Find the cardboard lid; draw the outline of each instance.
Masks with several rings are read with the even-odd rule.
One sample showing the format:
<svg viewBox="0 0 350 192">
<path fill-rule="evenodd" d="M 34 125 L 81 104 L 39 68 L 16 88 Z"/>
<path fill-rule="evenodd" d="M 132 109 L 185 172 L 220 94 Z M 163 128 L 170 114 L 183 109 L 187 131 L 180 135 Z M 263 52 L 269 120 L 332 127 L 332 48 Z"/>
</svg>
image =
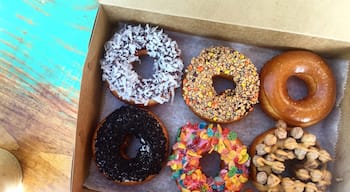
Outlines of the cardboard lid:
<svg viewBox="0 0 350 192">
<path fill-rule="evenodd" d="M 162 14 L 200 19 L 229 24 L 239 25 L 272 30 L 299 34 L 330 39 L 341 41 L 350 42 L 350 28 L 347 20 L 350 16 L 350 12 L 347 10 L 350 5 L 350 1 L 344 0 L 333 1 L 329 0 L 322 1 L 316 0 L 296 0 L 292 1 L 284 0 L 273 0 L 263 1 L 247 0 L 243 1 L 235 0 L 209 0 L 205 1 L 191 0 L 178 0 L 174 1 L 166 0 L 162 1 L 152 0 L 99 0 L 100 4 L 117 6 L 121 7 L 153 12 Z"/>
</svg>

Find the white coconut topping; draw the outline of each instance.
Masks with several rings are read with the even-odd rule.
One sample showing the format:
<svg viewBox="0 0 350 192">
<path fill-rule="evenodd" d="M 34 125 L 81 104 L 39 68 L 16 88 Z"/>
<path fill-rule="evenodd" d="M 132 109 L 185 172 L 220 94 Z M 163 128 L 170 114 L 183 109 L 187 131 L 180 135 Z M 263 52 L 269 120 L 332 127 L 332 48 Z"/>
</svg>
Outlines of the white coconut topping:
<svg viewBox="0 0 350 192">
<path fill-rule="evenodd" d="M 156 27 L 151 27 L 147 24 L 144 28 L 140 25 L 137 26 L 127 25 L 113 36 L 110 40 L 105 43 L 105 55 L 101 62 L 101 68 L 103 72 L 102 79 L 109 83 L 111 91 L 116 91 L 119 96 L 124 100 L 147 106 L 150 100 L 153 100 L 161 104 L 168 101 L 174 97 L 174 90 L 180 86 L 182 77 L 183 63 L 179 56 L 181 51 L 179 50 L 176 42 L 171 39 L 161 30 Z M 152 78 L 146 79 L 141 79 L 139 75 L 133 70 L 132 62 L 140 62 L 140 57 L 135 55 L 137 51 L 143 49 L 147 50 L 147 54 L 155 59 L 153 66 L 154 72 Z"/>
</svg>

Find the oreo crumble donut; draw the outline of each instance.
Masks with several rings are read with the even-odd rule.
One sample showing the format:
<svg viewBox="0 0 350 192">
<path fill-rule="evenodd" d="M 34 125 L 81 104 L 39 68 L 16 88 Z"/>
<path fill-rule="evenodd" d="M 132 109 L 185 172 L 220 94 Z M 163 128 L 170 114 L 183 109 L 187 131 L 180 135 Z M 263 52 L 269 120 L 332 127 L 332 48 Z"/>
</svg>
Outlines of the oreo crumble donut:
<svg viewBox="0 0 350 192">
<path fill-rule="evenodd" d="M 168 135 L 164 126 L 154 114 L 146 110 L 130 106 L 130 107 L 124 106 L 116 110 L 100 123 L 95 131 L 92 144 L 93 154 L 97 166 L 100 172 L 104 174 L 109 179 L 114 181 L 114 182 L 126 185 L 131 185 L 145 182 L 151 179 L 157 174 L 158 174 L 166 162 L 168 151 Z M 132 135 L 139 139 L 141 146 L 138 150 L 136 157 L 132 158 L 127 157 L 125 149 L 128 144 L 128 139 Z"/>
<path fill-rule="evenodd" d="M 113 36 L 105 45 L 105 53 L 104 57 L 101 61 L 102 79 L 107 82 L 112 93 L 118 98 L 129 103 L 147 106 L 151 106 L 159 103 L 161 104 L 167 102 L 174 97 L 175 89 L 179 87 L 182 77 L 183 63 L 180 57 L 180 52 L 176 42 L 169 38 L 167 34 L 155 27 L 151 27 L 147 24 L 144 28 L 140 25 L 137 26 L 127 25 Z M 153 68 L 154 72 L 152 78 L 142 79 L 133 69 L 133 64 L 138 62 L 141 64 L 140 56 L 144 56 L 145 54 L 155 59 Z"/>
<path fill-rule="evenodd" d="M 277 122 L 276 127 L 269 130 L 260 135 L 254 140 L 250 149 L 250 155 L 252 156 L 251 173 L 253 183 L 259 191 L 263 191 L 278 192 L 282 191 L 289 192 L 317 192 L 326 191 L 328 186 L 331 184 L 332 175 L 327 169 L 327 163 L 332 160 L 330 154 L 316 143 L 316 136 L 306 132 L 300 127 L 287 128 L 286 123 L 281 120 Z"/>
<path fill-rule="evenodd" d="M 203 50 L 198 57 L 192 59 L 191 63 L 186 70 L 186 74 L 183 81 L 183 97 L 185 102 L 196 115 L 207 121 L 219 123 L 230 123 L 239 120 L 253 110 L 253 105 L 258 103 L 259 86 L 260 82 L 256 67 L 251 62 L 249 58 L 231 48 L 225 47 L 211 47 Z M 213 77 L 215 77 L 218 76 L 229 80 L 235 83 L 236 85 L 235 89 L 228 89 L 221 93 L 217 93 L 213 86 Z"/>
</svg>

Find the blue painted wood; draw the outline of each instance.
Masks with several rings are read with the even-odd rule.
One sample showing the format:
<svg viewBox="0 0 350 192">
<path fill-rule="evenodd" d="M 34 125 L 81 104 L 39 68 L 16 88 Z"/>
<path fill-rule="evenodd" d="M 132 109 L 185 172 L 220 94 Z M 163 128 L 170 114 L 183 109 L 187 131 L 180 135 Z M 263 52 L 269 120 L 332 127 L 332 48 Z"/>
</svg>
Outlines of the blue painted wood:
<svg viewBox="0 0 350 192">
<path fill-rule="evenodd" d="M 76 119 L 82 70 L 94 21 L 98 6 L 95 0 L 76 1 L 72 0 L 0 0 L 0 147 L 9 150 L 17 156 L 22 166 L 24 175 L 23 180 L 25 192 L 56 191 L 70 191 L 71 162 L 73 154 L 76 125 Z"/>
<path fill-rule="evenodd" d="M 55 86 L 66 90 L 64 98 L 76 98 L 79 91 L 82 72 L 82 68 L 87 50 L 88 42 L 97 8 L 97 3 L 93 0 L 78 1 L 62 0 L 0 0 L 0 57 L 11 63 L 12 67 L 9 70 L 15 73 L 15 68 L 21 69 L 32 78 L 24 77 L 25 82 L 32 85 L 36 83 L 35 80 Z M 31 89 L 30 86 L 23 86 L 27 89 Z"/>
</svg>

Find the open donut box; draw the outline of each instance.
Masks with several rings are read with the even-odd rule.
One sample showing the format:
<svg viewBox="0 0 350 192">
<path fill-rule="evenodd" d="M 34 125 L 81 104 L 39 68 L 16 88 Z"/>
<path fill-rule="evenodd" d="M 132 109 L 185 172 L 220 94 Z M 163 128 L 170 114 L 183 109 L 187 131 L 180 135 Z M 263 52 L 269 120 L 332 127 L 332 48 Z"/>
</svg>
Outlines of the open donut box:
<svg viewBox="0 0 350 192">
<path fill-rule="evenodd" d="M 111 36 L 111 32 L 118 21 L 154 24 L 170 30 L 196 35 L 210 37 L 230 41 L 285 50 L 294 48 L 311 50 L 323 56 L 350 59 L 350 25 L 346 22 L 350 15 L 348 9 L 350 3 L 345 0 L 340 0 L 335 3 L 330 1 L 281 1 L 277 0 L 263 1 L 248 0 L 244 1 L 219 0 L 199 1 L 190 1 L 182 0 L 172 1 L 138 0 L 131 1 L 123 0 L 101 0 L 90 41 L 88 54 L 84 65 L 80 96 L 77 124 L 75 149 L 72 169 L 71 186 L 71 191 L 92 191 L 82 186 L 88 174 L 92 154 L 91 149 L 91 139 L 99 118 L 103 85 L 101 78 L 100 60 L 104 52 L 103 45 Z M 350 147 L 350 140 L 346 138 L 350 135 L 350 130 L 348 126 L 350 122 L 350 84 L 347 82 L 344 97 L 340 105 L 342 114 L 340 124 L 334 175 L 342 177 L 344 181 L 335 183 L 335 191 L 350 191 Z"/>
</svg>

